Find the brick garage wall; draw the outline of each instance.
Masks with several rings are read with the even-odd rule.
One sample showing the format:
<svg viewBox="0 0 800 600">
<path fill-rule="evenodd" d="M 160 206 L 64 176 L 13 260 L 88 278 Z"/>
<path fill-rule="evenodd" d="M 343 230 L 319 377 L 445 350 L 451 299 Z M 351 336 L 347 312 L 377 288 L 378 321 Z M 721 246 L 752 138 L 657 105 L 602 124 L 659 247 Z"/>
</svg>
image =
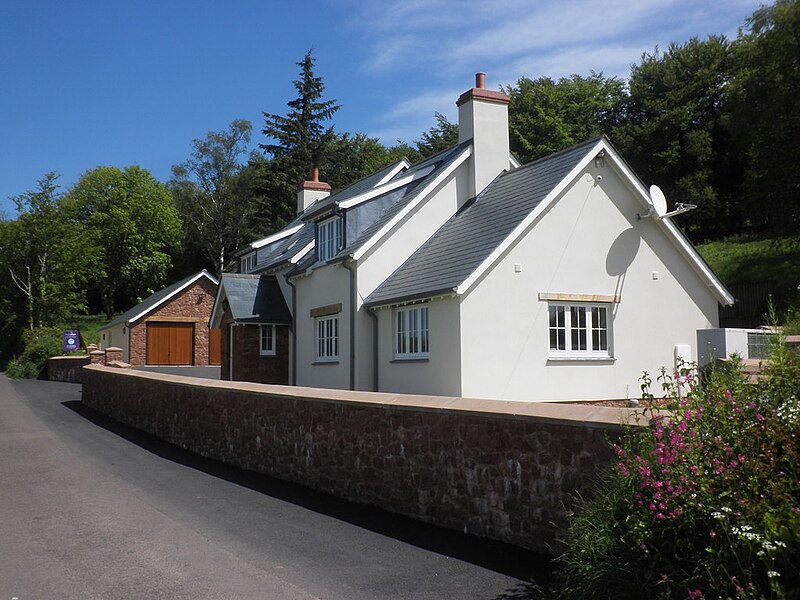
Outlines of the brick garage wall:
<svg viewBox="0 0 800 600">
<path fill-rule="evenodd" d="M 203 380 L 132 371 L 120 372 L 99 365 L 84 368 L 83 403 L 101 412 L 203 456 L 300 484 L 350 500 L 368 504 L 453 529 L 508 542 L 537 551 L 552 552 L 558 532 L 563 527 L 575 493 L 588 495 L 598 474 L 613 458 L 607 437 L 618 435 L 620 422 L 631 418 L 628 409 L 370 393 Z"/>
<path fill-rule="evenodd" d="M 183 319 L 194 321 L 194 364 L 198 366 L 207 366 L 209 359 L 209 341 L 210 336 L 208 323 L 218 287 L 204 276 L 179 294 L 146 315 L 142 319 L 131 326 L 129 333 L 129 363 L 134 366 L 141 366 L 146 364 L 146 321 L 151 321 Z"/>
<path fill-rule="evenodd" d="M 233 327 L 233 376 L 231 380 L 284 385 L 289 383 L 289 328 L 285 325 L 276 325 L 276 354 L 272 356 L 260 356 L 260 327 L 256 325 L 239 325 Z M 228 310 L 223 316 L 221 328 L 221 380 L 230 380 L 231 318 Z"/>
</svg>

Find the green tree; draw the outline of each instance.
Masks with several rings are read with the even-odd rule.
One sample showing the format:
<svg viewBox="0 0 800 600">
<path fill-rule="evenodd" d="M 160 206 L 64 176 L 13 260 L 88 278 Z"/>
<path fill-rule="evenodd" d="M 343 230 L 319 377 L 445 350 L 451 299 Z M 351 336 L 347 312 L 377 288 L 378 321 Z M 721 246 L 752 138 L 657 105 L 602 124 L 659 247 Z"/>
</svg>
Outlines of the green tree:
<svg viewBox="0 0 800 600">
<path fill-rule="evenodd" d="M 740 184 L 739 158 L 733 150 L 727 123 L 728 89 L 733 73 L 730 45 L 723 36 L 712 36 L 702 41 L 694 38 L 682 45 L 673 44 L 663 53 L 657 49 L 651 54 L 644 54 L 640 63 L 632 67 L 624 124 L 613 131 L 613 139 L 636 170 L 646 181 L 659 184 L 670 201 L 695 204 L 700 209 L 684 217 L 690 235 L 697 241 L 717 238 L 740 231 L 741 219 L 735 200 Z"/>
<path fill-rule="evenodd" d="M 24 298 L 27 325 L 29 329 L 55 323 L 61 318 L 85 309 L 86 284 L 96 264 L 94 256 L 86 251 L 82 241 L 82 229 L 65 215 L 56 181 L 59 175 L 50 172 L 37 182 L 38 188 L 13 198 L 18 214 L 17 219 L 6 225 L 3 253 L 9 261 L 7 272 L 18 291 Z"/>
<path fill-rule="evenodd" d="M 87 242 L 100 259 L 101 267 L 93 283 L 98 292 L 107 317 L 111 318 L 115 312 L 117 296 L 124 295 L 126 302 L 146 296 L 163 285 L 171 262 L 169 251 L 175 249 L 179 243 L 181 234 L 181 222 L 169 191 L 147 171 L 138 166 L 130 166 L 122 170 L 115 167 L 98 167 L 85 173 L 68 193 L 66 201 L 74 219 L 84 227 Z"/>
<path fill-rule="evenodd" d="M 189 159 L 172 168 L 173 176 L 169 184 L 184 225 L 185 251 L 199 250 L 213 270 L 219 275 L 230 265 L 232 254 L 250 238 L 254 207 L 248 196 L 242 194 L 236 189 L 235 180 L 242 168 L 241 158 L 247 156 L 252 130 L 251 122 L 244 120 L 234 120 L 225 131 L 207 133 L 205 138 L 192 140 L 193 151 Z"/>
<path fill-rule="evenodd" d="M 324 86 L 322 78 L 314 74 L 315 61 L 310 49 L 301 61 L 296 64 L 301 68 L 300 79 L 293 81 L 298 96 L 288 103 L 289 110 L 286 116 L 264 112 L 265 124 L 262 133 L 274 141 L 270 143 L 259 145 L 265 154 L 281 162 L 281 178 L 275 182 L 282 187 L 286 195 L 293 195 L 297 185 L 304 180 L 315 166 L 322 170 L 331 144 L 336 138 L 332 127 L 326 127 L 324 123 L 329 120 L 340 107 L 335 100 L 323 100 Z"/>
<path fill-rule="evenodd" d="M 418 156 L 414 158 L 424 159 L 450 147 L 458 143 L 458 124 L 450 123 L 446 116 L 437 112 L 433 115 L 437 123 L 427 131 L 422 133 L 420 139 L 414 142 Z"/>
<path fill-rule="evenodd" d="M 733 46 L 736 74 L 732 87 L 732 128 L 737 142 L 748 160 L 745 173 L 744 198 L 748 222 L 758 232 L 785 234 L 796 234 L 800 227 L 800 147 L 800 111 L 797 106 L 800 95 L 800 3 L 796 0 L 779 0 L 774 5 L 758 9 L 747 21 Z"/>
<path fill-rule="evenodd" d="M 594 72 L 588 78 L 577 75 L 555 81 L 545 76 L 534 80 L 524 77 L 518 80 L 517 84 L 504 88 L 504 92 L 510 97 L 509 116 L 509 129 L 511 149 L 525 162 L 548 155 L 595 136 L 608 132 L 615 127 L 621 117 L 625 96 L 624 82 L 616 77 L 607 78 Z"/>
</svg>

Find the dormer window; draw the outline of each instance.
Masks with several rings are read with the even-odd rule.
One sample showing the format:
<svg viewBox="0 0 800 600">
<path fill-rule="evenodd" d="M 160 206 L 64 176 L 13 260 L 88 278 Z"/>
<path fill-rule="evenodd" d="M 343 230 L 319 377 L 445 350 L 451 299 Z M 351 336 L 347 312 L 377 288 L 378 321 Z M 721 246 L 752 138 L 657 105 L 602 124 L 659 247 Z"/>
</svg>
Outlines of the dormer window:
<svg viewBox="0 0 800 600">
<path fill-rule="evenodd" d="M 257 262 L 257 252 L 253 252 L 243 257 L 240 260 L 240 273 L 249 273 L 255 269 Z"/>
<path fill-rule="evenodd" d="M 317 226 L 317 245 L 318 259 L 321 261 L 326 261 L 335 256 L 343 248 L 342 219 L 339 215 L 320 222 Z"/>
</svg>

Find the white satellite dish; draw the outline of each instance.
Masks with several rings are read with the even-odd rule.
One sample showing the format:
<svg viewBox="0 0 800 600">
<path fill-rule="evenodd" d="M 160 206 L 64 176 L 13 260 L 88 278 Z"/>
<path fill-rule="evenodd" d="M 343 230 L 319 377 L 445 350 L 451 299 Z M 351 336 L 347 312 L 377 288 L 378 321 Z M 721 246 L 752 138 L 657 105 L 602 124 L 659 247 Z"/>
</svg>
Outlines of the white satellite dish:
<svg viewBox="0 0 800 600">
<path fill-rule="evenodd" d="M 662 190 L 656 185 L 650 185 L 650 196 L 651 202 L 656 212 L 658 217 L 664 216 L 667 212 L 667 204 L 665 196 Z"/>
</svg>

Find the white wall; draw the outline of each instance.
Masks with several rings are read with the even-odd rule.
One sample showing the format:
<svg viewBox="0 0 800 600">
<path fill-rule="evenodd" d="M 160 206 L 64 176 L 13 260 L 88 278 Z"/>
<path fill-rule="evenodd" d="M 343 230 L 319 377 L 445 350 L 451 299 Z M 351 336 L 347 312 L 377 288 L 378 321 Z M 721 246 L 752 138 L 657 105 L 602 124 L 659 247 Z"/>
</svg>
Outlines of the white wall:
<svg viewBox="0 0 800 600">
<path fill-rule="evenodd" d="M 335 264 L 316 268 L 310 276 L 302 277 L 295 280 L 297 295 L 296 313 L 293 317 L 296 334 L 297 385 L 302 386 L 348 389 L 350 385 L 349 359 L 350 353 L 350 294 L 349 273 L 344 267 Z M 339 359 L 337 363 L 315 363 L 315 348 L 316 338 L 314 328 L 314 319 L 309 315 L 312 309 L 339 303 L 343 304 L 339 316 Z"/>
<path fill-rule="evenodd" d="M 444 182 L 431 192 L 429 197 L 424 200 L 379 243 L 359 261 L 357 266 L 358 310 L 356 320 L 356 390 L 374 390 L 374 333 L 375 321 L 362 306 L 364 299 L 439 229 L 454 213 L 458 205 L 463 202 L 469 186 L 468 159 Z M 391 329 L 381 322 L 379 335 L 383 337 L 388 335 L 391 341 Z M 379 361 L 382 367 L 385 362 L 382 357 Z M 393 388 L 392 391 L 399 391 L 405 388 Z"/>
<path fill-rule="evenodd" d="M 104 351 L 109 347 L 121 347 L 123 351 L 122 362 L 129 362 L 129 328 L 124 324 L 120 324 L 111 328 L 100 331 L 100 343 L 99 348 Z"/>
<path fill-rule="evenodd" d="M 644 369 L 654 374 L 662 366 L 672 369 L 674 345 L 689 344 L 696 359 L 696 329 L 716 326 L 718 305 L 710 290 L 651 218 L 637 222 L 636 213 L 647 212 L 609 163 L 602 169 L 588 168 L 526 235 L 502 257 L 481 281 L 461 300 L 462 395 L 478 397 L 527 400 L 620 398 L 640 396 L 638 379 Z M 613 359 L 598 362 L 548 360 L 548 302 L 537 299 L 541 293 L 557 293 L 621 295 L 621 303 L 611 305 Z M 515 273 L 515 263 L 521 264 L 521 273 Z"/>
<path fill-rule="evenodd" d="M 395 308 L 382 308 L 376 311 L 379 319 L 379 391 L 432 395 L 461 396 L 459 316 L 459 301 L 455 298 L 433 300 L 427 303 L 429 310 L 429 358 L 425 360 L 394 360 Z"/>
</svg>

